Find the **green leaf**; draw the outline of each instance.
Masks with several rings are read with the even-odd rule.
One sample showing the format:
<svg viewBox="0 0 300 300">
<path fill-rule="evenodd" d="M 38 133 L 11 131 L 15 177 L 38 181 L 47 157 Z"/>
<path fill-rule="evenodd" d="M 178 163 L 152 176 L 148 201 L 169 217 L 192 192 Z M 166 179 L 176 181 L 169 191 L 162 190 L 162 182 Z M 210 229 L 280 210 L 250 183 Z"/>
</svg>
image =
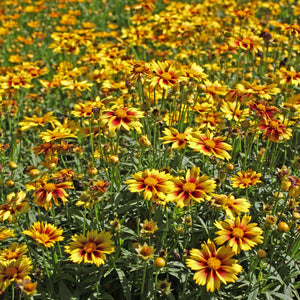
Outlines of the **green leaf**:
<svg viewBox="0 0 300 300">
<path fill-rule="evenodd" d="M 257 297 L 259 290 L 257 287 L 256 289 L 251 292 L 248 296 L 247 300 L 256 300 L 257 298 Z"/>
<path fill-rule="evenodd" d="M 72 294 L 65 283 L 63 281 L 59 281 L 59 291 L 60 299 L 69 300 L 74 299 Z"/>
<path fill-rule="evenodd" d="M 130 287 L 128 283 L 128 281 L 125 274 L 121 269 L 117 268 L 115 268 L 116 271 L 118 275 L 123 291 L 124 295 L 126 299 L 127 300 L 131 300 L 131 296 Z"/>
</svg>

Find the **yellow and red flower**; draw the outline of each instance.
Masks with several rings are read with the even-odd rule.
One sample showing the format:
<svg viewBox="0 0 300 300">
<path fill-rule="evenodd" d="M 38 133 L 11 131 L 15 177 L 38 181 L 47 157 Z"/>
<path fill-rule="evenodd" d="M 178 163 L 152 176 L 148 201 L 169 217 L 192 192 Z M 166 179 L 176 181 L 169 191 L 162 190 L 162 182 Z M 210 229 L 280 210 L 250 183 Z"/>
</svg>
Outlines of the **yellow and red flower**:
<svg viewBox="0 0 300 300">
<path fill-rule="evenodd" d="M 209 177 L 205 175 L 200 176 L 200 168 L 194 166 L 192 169 L 187 171 L 185 178 L 181 177 L 175 177 L 171 180 L 174 184 L 174 188 L 173 186 L 172 191 L 168 194 L 167 199 L 170 201 L 175 201 L 178 207 L 182 208 L 190 205 L 191 200 L 195 200 L 197 202 L 201 202 L 205 200 L 208 196 L 208 194 L 212 193 L 216 187 L 215 180 L 209 180 Z"/>
<path fill-rule="evenodd" d="M 198 285 L 206 285 L 207 291 L 213 292 L 220 289 L 221 282 L 225 284 L 225 285 L 229 282 L 234 282 L 238 279 L 236 275 L 242 271 L 241 265 L 237 264 L 237 260 L 232 258 L 234 255 L 234 253 L 230 247 L 223 246 L 217 249 L 213 241 L 209 240 L 205 244 L 205 241 L 201 246 L 202 250 L 198 249 L 192 249 L 190 252 L 190 257 L 186 261 L 186 265 L 192 270 L 196 271 L 193 278 Z"/>
<path fill-rule="evenodd" d="M 251 220 L 251 216 L 244 215 L 241 221 L 239 216 L 235 220 L 227 219 L 223 222 L 224 221 L 215 221 L 214 225 L 220 230 L 215 233 L 220 236 L 214 239 L 217 245 L 221 245 L 227 242 L 232 249 L 235 254 L 239 254 L 241 250 L 245 251 L 249 250 L 255 246 L 259 243 L 262 243 L 263 239 L 262 235 L 263 231 L 261 228 L 257 227 L 257 223 L 249 223 Z"/>
<path fill-rule="evenodd" d="M 185 132 L 179 133 L 177 129 L 170 127 L 171 128 L 167 128 L 162 132 L 166 135 L 162 137 L 159 139 L 163 140 L 163 144 L 172 143 L 171 148 L 177 150 L 184 149 L 188 140 L 188 138 L 187 138 L 191 133 L 193 129 L 191 128 L 186 128 Z"/>
<path fill-rule="evenodd" d="M 83 260 L 85 264 L 86 263 L 94 264 L 97 266 L 104 265 L 106 258 L 106 254 L 110 254 L 115 251 L 115 247 L 112 246 L 112 233 L 104 231 L 98 233 L 97 229 L 93 231 L 88 231 L 86 236 L 81 234 L 81 235 L 75 234 L 72 238 L 72 242 L 67 246 L 65 246 L 65 252 L 70 254 L 70 259 L 72 262 L 80 264 Z"/>
<path fill-rule="evenodd" d="M 245 171 L 240 171 L 236 174 L 238 175 L 233 175 L 230 179 L 232 183 L 231 184 L 232 187 L 244 189 L 250 186 L 253 186 L 257 184 L 257 183 L 261 183 L 260 176 L 261 178 L 262 174 L 252 170 L 253 169 L 248 169 Z"/>
</svg>

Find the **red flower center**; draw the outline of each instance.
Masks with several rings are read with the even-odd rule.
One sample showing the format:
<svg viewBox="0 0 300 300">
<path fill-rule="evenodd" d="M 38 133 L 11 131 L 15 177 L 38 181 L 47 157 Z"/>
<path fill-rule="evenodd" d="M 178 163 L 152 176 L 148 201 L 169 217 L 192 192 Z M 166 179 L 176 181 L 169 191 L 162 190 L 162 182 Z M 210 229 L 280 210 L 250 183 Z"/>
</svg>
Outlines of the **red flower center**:
<svg viewBox="0 0 300 300">
<path fill-rule="evenodd" d="M 15 267 L 8 267 L 5 271 L 5 275 L 9 278 L 14 278 L 16 276 L 17 272 L 17 268 Z"/>
<path fill-rule="evenodd" d="M 209 268 L 215 270 L 215 271 L 219 269 L 221 266 L 221 262 L 218 258 L 214 257 L 210 257 L 207 262 Z"/>
</svg>

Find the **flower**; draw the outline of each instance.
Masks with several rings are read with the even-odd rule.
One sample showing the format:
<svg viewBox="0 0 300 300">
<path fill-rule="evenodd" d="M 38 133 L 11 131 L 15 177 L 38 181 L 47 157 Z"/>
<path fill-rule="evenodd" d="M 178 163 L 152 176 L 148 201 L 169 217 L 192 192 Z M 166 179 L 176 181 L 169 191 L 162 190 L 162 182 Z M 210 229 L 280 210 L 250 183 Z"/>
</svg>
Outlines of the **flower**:
<svg viewBox="0 0 300 300">
<path fill-rule="evenodd" d="M 140 257 L 142 257 L 144 260 L 148 260 L 149 258 L 153 258 L 153 254 L 155 251 L 154 247 L 152 246 L 150 246 L 146 243 L 142 244 L 144 245 L 138 244 L 139 245 L 135 249 Z"/>
<path fill-rule="evenodd" d="M 64 240 L 64 236 L 63 238 L 62 233 L 63 232 L 62 228 L 58 228 L 55 226 L 51 224 L 46 223 L 44 224 L 40 222 L 35 222 L 29 230 L 25 230 L 24 229 L 23 234 L 30 236 L 39 244 L 41 244 L 48 248 L 53 247 L 55 242 Z"/>
<path fill-rule="evenodd" d="M 217 245 L 221 245 L 227 242 L 232 249 L 235 254 L 239 254 L 241 250 L 245 251 L 250 249 L 263 241 L 263 237 L 262 235 L 263 231 L 260 227 L 256 227 L 257 223 L 249 223 L 251 220 L 251 216 L 244 215 L 241 221 L 239 216 L 235 220 L 227 219 L 223 222 L 224 221 L 215 221 L 214 225 L 220 230 L 215 233 L 220 236 L 214 239 Z"/>
<path fill-rule="evenodd" d="M 141 231 L 140 231 L 142 235 L 150 235 L 154 234 L 154 233 L 157 229 L 158 231 L 157 222 L 152 221 L 148 221 L 148 219 L 147 219 L 143 222 L 142 226 Z"/>
<path fill-rule="evenodd" d="M 186 174 L 185 178 L 181 177 L 176 177 L 172 179 L 174 186 L 170 192 L 167 197 L 169 201 L 173 201 L 177 202 L 177 206 L 181 208 L 190 205 L 191 199 L 195 200 L 197 202 L 201 202 L 208 197 L 207 193 L 208 194 L 212 193 L 216 187 L 215 181 L 207 179 L 210 177 L 204 175 L 200 176 L 200 168 L 194 166 L 193 168 L 188 170 Z"/>
<path fill-rule="evenodd" d="M 112 246 L 112 233 L 104 231 L 98 233 L 97 229 L 93 231 L 88 231 L 86 236 L 81 234 L 80 236 L 76 234 L 72 236 L 72 242 L 67 246 L 65 246 L 65 252 L 70 254 L 70 259 L 72 262 L 80 264 L 83 260 L 85 264 L 86 263 L 94 264 L 97 266 L 104 265 L 106 258 L 106 254 L 110 254 L 115 251 L 115 247 Z"/>
<path fill-rule="evenodd" d="M 191 133 L 193 129 L 191 128 L 187 128 L 184 132 L 180 133 L 179 133 L 177 129 L 171 127 L 168 129 L 167 127 L 163 132 L 165 135 L 166 136 L 159 138 L 164 141 L 163 144 L 172 143 L 171 148 L 177 150 L 184 149 L 188 140 L 188 138 L 187 138 Z"/>
<path fill-rule="evenodd" d="M 206 285 L 207 291 L 213 292 L 220 289 L 221 282 L 225 284 L 229 282 L 234 282 L 238 279 L 236 275 L 242 271 L 242 267 L 238 264 L 236 259 L 231 258 L 234 254 L 231 248 L 223 246 L 217 249 L 216 248 L 214 242 L 208 239 L 207 243 L 204 242 L 201 246 L 202 250 L 193 248 L 190 252 L 190 257 L 186 261 L 186 265 L 193 270 L 197 271 L 194 275 L 193 279 L 195 280 L 197 285 Z"/>
<path fill-rule="evenodd" d="M 21 245 L 17 243 L 11 243 L 13 244 L 9 247 L 1 250 L 0 253 L 0 261 L 3 263 L 8 263 L 13 260 L 16 260 L 25 256 L 25 254 L 28 250 L 26 245 Z"/>
<path fill-rule="evenodd" d="M 52 116 L 53 112 L 54 111 L 50 111 L 43 116 L 42 117 L 38 117 L 35 115 L 32 117 L 24 117 L 24 121 L 19 122 L 18 125 L 21 126 L 21 131 L 27 131 L 32 128 L 40 126 L 40 127 L 44 127 L 46 125 L 45 124 L 49 123 L 53 126 L 52 127 L 58 126 L 61 124 L 60 123 L 55 116 Z"/>
<path fill-rule="evenodd" d="M 38 137 L 43 139 L 43 141 L 47 143 L 58 139 L 71 138 L 77 138 L 76 134 L 72 132 L 71 131 L 69 128 L 65 128 L 61 126 L 57 126 L 59 127 L 55 127 L 54 130 L 48 130 L 45 132 L 41 132 Z"/>
<path fill-rule="evenodd" d="M 20 283 L 19 281 L 18 286 L 26 295 L 31 296 L 38 292 L 37 291 L 36 286 L 37 288 L 37 282 L 32 282 L 30 278 L 25 278 L 27 279 L 23 279 Z"/>
<path fill-rule="evenodd" d="M 122 128 L 128 131 L 132 130 L 130 129 L 135 129 L 140 135 L 141 133 L 141 128 L 143 127 L 142 123 L 138 121 L 139 119 L 143 117 L 143 112 L 135 108 L 128 108 L 120 106 L 115 105 L 109 110 L 104 111 L 102 116 L 100 118 L 101 122 L 103 126 L 108 126 L 108 130 L 113 134 L 116 130 L 120 130 Z"/>
<path fill-rule="evenodd" d="M 52 206 L 52 201 L 53 201 L 55 205 L 59 206 L 58 201 L 58 197 L 64 203 L 68 201 L 69 200 L 65 197 L 69 197 L 65 190 L 66 189 L 74 189 L 73 185 L 72 187 L 72 182 L 64 182 L 56 184 L 57 183 L 49 183 L 46 178 L 45 178 L 41 180 L 37 180 L 35 186 L 36 190 L 33 195 L 34 199 L 34 203 L 45 208 L 47 210 L 51 208 Z"/>
<path fill-rule="evenodd" d="M 261 183 L 260 176 L 261 178 L 262 174 L 252 170 L 253 169 L 248 169 L 245 171 L 240 171 L 236 174 L 238 175 L 233 175 L 230 179 L 232 183 L 231 184 L 232 187 L 244 189 L 250 186 L 253 186 L 258 183 Z"/>
<path fill-rule="evenodd" d="M 195 132 L 190 135 L 192 136 L 187 139 L 189 139 L 188 143 L 189 147 L 193 149 L 194 151 L 198 151 L 205 155 L 209 156 L 213 155 L 217 157 L 218 158 L 223 159 L 230 160 L 231 158 L 230 154 L 227 151 L 232 149 L 232 146 L 224 142 L 223 141 L 227 138 L 225 137 L 214 137 L 213 134 L 208 131 L 204 134 L 200 132 Z"/>
<path fill-rule="evenodd" d="M 30 271 L 31 271 L 33 267 L 29 258 L 27 257 L 23 257 L 16 260 L 13 260 L 7 264 L 0 264 L 0 290 L 4 291 L 11 283 L 15 281 L 19 281 L 25 279 L 29 277 L 28 275 Z"/>
<path fill-rule="evenodd" d="M 279 119 L 262 119 L 258 127 L 263 133 L 262 137 L 263 139 L 267 138 L 268 141 L 279 142 L 285 139 L 288 140 L 291 138 L 292 134 L 292 130 L 291 128 L 287 128 L 287 122 L 283 122 Z M 292 122 L 289 123 L 292 125 Z"/>
<path fill-rule="evenodd" d="M 14 235 L 14 231 L 11 229 L 5 227 L 1 227 L 3 228 L 0 228 L 0 241 L 2 241 L 10 237 L 13 237 Z"/>
<path fill-rule="evenodd" d="M 158 291 L 159 291 L 167 295 L 169 295 L 171 291 L 171 284 L 173 283 L 166 281 L 168 280 L 161 281 L 160 279 L 157 284 L 157 287 Z"/>
<path fill-rule="evenodd" d="M 139 192 L 137 193 L 143 192 L 144 198 L 150 200 L 155 196 L 161 199 L 165 199 L 166 193 L 170 192 L 173 186 L 172 182 L 170 181 L 172 177 L 170 174 L 153 169 L 153 170 L 146 169 L 146 170 L 142 172 L 138 172 L 132 175 L 133 179 L 129 179 L 124 183 L 129 185 L 130 192 Z"/>
</svg>

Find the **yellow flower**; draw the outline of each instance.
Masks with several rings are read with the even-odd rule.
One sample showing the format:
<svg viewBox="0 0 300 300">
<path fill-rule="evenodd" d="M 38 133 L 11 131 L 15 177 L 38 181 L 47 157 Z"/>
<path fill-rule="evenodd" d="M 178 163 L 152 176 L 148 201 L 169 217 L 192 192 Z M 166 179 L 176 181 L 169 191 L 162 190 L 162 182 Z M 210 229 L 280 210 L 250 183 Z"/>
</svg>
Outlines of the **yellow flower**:
<svg viewBox="0 0 300 300">
<path fill-rule="evenodd" d="M 44 224 L 40 222 L 35 222 L 29 230 L 25 230 L 24 229 L 23 234 L 31 236 L 38 244 L 41 244 L 48 248 L 49 248 L 55 245 L 53 244 L 58 241 L 62 241 L 64 238 L 62 235 L 63 230 L 51 224 L 46 223 Z"/>
<path fill-rule="evenodd" d="M 112 233 L 103 231 L 98 233 L 97 229 L 93 231 L 88 231 L 87 236 L 75 234 L 72 238 L 72 242 L 67 246 L 65 246 L 65 252 L 70 254 L 70 259 L 72 262 L 80 264 L 83 260 L 85 264 L 86 263 L 94 264 L 97 266 L 104 265 L 106 258 L 105 254 L 109 254 L 114 253 L 115 249 L 112 245 Z"/>
<path fill-rule="evenodd" d="M 236 174 L 238 175 L 233 175 L 230 179 L 232 183 L 231 184 L 232 187 L 244 189 L 250 186 L 253 186 L 257 184 L 257 183 L 261 183 L 260 176 L 261 178 L 262 174 L 252 170 L 253 169 L 248 169 L 245 171 L 240 171 Z"/>
<path fill-rule="evenodd" d="M 2 263 L 8 263 L 13 260 L 16 260 L 25 256 L 25 255 L 28 250 L 26 245 L 21 245 L 17 243 L 12 243 L 10 247 L 2 249 L 0 252 L 0 259 Z"/>
<path fill-rule="evenodd" d="M 221 282 L 225 284 L 229 282 L 234 282 L 238 279 L 236 275 L 242 271 L 242 267 L 238 264 L 236 259 L 232 259 L 232 256 L 234 256 L 234 252 L 228 247 L 223 246 L 217 249 L 212 241 L 208 240 L 208 242 L 201 245 L 202 250 L 198 249 L 192 249 L 190 252 L 190 257 L 186 261 L 186 265 L 193 270 L 196 271 L 193 278 L 198 285 L 206 285 L 207 291 L 213 292 L 220 289 Z"/>
<path fill-rule="evenodd" d="M 153 258 L 153 254 L 155 251 L 154 247 L 152 246 L 150 246 L 146 243 L 142 244 L 144 245 L 138 244 L 139 245 L 135 249 L 140 257 L 142 257 L 143 260 L 148 260 L 149 258 Z"/>
<path fill-rule="evenodd" d="M 4 227 L 0 228 L 0 241 L 2 241 L 10 237 L 13 237 L 14 235 L 14 231 L 8 228 Z"/>
<path fill-rule="evenodd" d="M 244 215 L 241 221 L 239 217 L 234 220 L 228 219 L 224 221 L 215 221 L 214 225 L 220 230 L 215 233 L 220 236 L 214 239 L 217 244 L 221 245 L 227 242 L 232 249 L 235 254 L 239 254 L 241 250 L 245 251 L 250 249 L 263 241 L 263 237 L 262 235 L 263 231 L 260 227 L 256 227 L 257 223 L 249 223 L 251 220 L 251 216 Z"/>
<path fill-rule="evenodd" d="M 76 134 L 71 131 L 70 129 L 59 126 L 57 127 L 55 127 L 53 131 L 49 130 L 48 130 L 45 132 L 40 133 L 38 137 L 43 139 L 44 142 L 49 142 L 60 139 L 69 138 L 77 138 Z"/>
<path fill-rule="evenodd" d="M 171 128 L 167 128 L 162 132 L 166 135 L 162 137 L 159 139 L 163 140 L 163 144 L 172 143 L 171 148 L 177 150 L 184 149 L 188 140 L 188 135 L 189 137 L 193 129 L 191 128 L 186 128 L 184 132 L 180 133 L 177 129 L 170 127 Z"/>
</svg>

